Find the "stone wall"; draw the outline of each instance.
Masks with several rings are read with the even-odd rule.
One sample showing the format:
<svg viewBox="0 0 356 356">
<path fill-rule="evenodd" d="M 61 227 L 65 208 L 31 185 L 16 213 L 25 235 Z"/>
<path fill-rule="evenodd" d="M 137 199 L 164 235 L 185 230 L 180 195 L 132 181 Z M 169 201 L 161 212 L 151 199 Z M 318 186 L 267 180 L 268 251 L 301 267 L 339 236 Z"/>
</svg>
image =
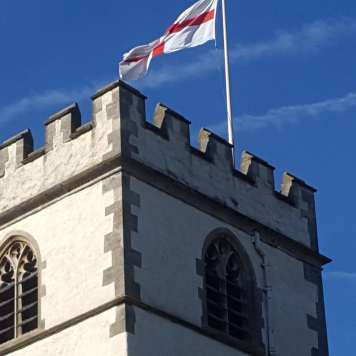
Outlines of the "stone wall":
<svg viewBox="0 0 356 356">
<path fill-rule="evenodd" d="M 153 314 L 145 312 L 138 308 L 134 310 L 137 320 L 137 325 L 135 335 L 129 334 L 127 339 L 128 351 L 128 355 L 137 355 L 144 356 L 148 355 L 171 356 L 181 356 L 186 355 L 193 356 L 247 356 L 248 354 L 200 334 L 178 324 L 173 323 L 168 320 L 160 318 Z"/>
<path fill-rule="evenodd" d="M 140 255 L 142 264 L 134 269 L 134 282 L 140 286 L 140 302 L 165 312 L 171 316 L 189 323 L 199 328 L 203 328 L 203 303 L 201 291 L 203 287 L 203 277 L 199 268 L 205 242 L 210 232 L 218 230 L 229 230 L 241 244 L 251 260 L 256 277 L 257 287 L 261 292 L 260 304 L 262 315 L 261 331 L 264 347 L 275 351 L 277 355 L 288 355 L 293 356 L 310 355 L 313 348 L 318 349 L 318 333 L 307 325 L 310 317 L 317 318 L 318 287 L 306 278 L 303 261 L 263 242 L 260 247 L 264 252 L 269 267 L 265 279 L 261 257 L 255 247 L 256 231 L 250 234 L 238 223 L 228 224 L 198 208 L 192 206 L 132 177 L 130 187 L 140 197 L 140 206 L 133 209 L 133 213 L 137 218 L 137 231 L 131 234 L 131 245 Z M 136 316 L 134 331 L 141 330 L 140 317 Z M 208 354 L 210 347 L 208 343 L 199 352 Z M 179 337 L 180 327 L 173 327 L 172 333 L 177 332 Z M 192 343 L 197 342 L 201 336 L 192 337 Z M 268 317 L 266 307 L 267 297 L 269 304 Z M 269 289 L 267 296 L 264 292 L 267 285 Z M 149 314 L 142 318 L 151 318 Z M 169 355 L 181 355 L 177 352 Z M 137 336 L 138 341 L 143 336 Z M 268 335 L 267 324 L 270 329 Z"/>
<path fill-rule="evenodd" d="M 88 319 L 83 322 L 74 325 L 59 332 L 57 332 L 26 347 L 16 351 L 8 353 L 14 356 L 41 356 L 49 355 L 78 356 L 97 356 L 101 355 L 110 356 L 127 355 L 127 335 L 123 333 L 114 337 L 109 337 L 108 332 L 111 323 L 115 322 L 116 312 L 114 307 L 94 317 Z"/>
<path fill-rule="evenodd" d="M 0 146 L 0 191 L 2 198 L 0 204 L 0 222 L 12 214 L 12 209 L 24 202 L 42 193 L 58 194 L 59 184 L 68 183 L 74 176 L 90 174 L 90 167 L 106 162 L 117 155 L 145 165 L 217 201 L 234 210 L 275 230 L 300 243 L 317 251 L 314 199 L 314 189 L 299 179 L 287 173 L 283 176 L 283 184 L 280 192 L 275 191 L 273 168 L 270 164 L 247 152 L 243 153 L 240 170 L 235 169 L 232 164 L 232 148 L 226 141 L 206 130 L 201 130 L 198 149 L 190 146 L 189 122 L 178 114 L 162 105 L 157 106 L 153 125 L 146 120 L 144 96 L 121 82 L 116 82 L 103 89 L 93 97 L 93 118 L 91 123 L 80 127 L 80 113 L 76 104 L 51 117 L 46 125 L 46 143 L 44 147 L 34 152 L 31 131 L 26 131 L 10 139 Z"/>
<path fill-rule="evenodd" d="M 109 355 L 116 340 L 119 351 L 128 348 L 132 355 L 141 355 L 145 347 L 154 348 L 159 337 L 163 342 L 159 355 L 173 355 L 176 338 L 182 342 L 177 349 L 176 356 L 188 348 L 197 350 L 194 354 L 236 354 L 236 350 L 225 342 L 220 343 L 202 329 L 202 275 L 198 267 L 206 237 L 213 230 L 223 228 L 231 232 L 241 244 L 251 260 L 261 298 L 261 343 L 264 349 L 278 354 L 328 356 L 320 267 L 331 260 L 318 252 L 314 197 L 315 189 L 287 172 L 283 177 L 281 190 L 276 192 L 272 165 L 248 152 L 243 153 L 239 170 L 232 164 L 232 148 L 227 142 L 207 130 L 201 129 L 198 148 L 190 146 L 189 121 L 165 106 L 158 104 L 153 123 L 147 121 L 145 115 L 145 96 L 121 82 L 116 82 L 100 90 L 93 98 L 93 116 L 91 122 L 81 126 L 79 107 L 74 104 L 51 117 L 45 125 L 45 146 L 33 152 L 33 140 L 29 129 L 0 144 L 0 245 L 12 236 L 22 236 L 36 247 L 40 262 L 40 329 L 0 347 L 0 354 L 22 347 L 16 354 L 47 354 L 48 345 L 55 343 L 59 353 L 64 355 L 96 353 Z M 89 329 L 96 318 L 99 326 L 95 336 Z M 153 325 L 148 334 L 143 331 Z M 68 337 L 68 346 L 62 345 Z"/>
<path fill-rule="evenodd" d="M 93 318 L 111 308 L 116 316 L 106 327 L 98 330 L 105 338 L 93 338 L 92 343 L 103 343 L 95 347 L 106 349 L 107 340 L 121 335 L 125 330 L 125 320 L 115 306 L 122 304 L 120 297 L 124 295 L 122 223 L 121 175 L 117 157 L 120 150 L 112 138 L 121 123 L 113 110 L 114 94 L 106 91 L 98 100 L 93 99 L 93 121 L 81 126 L 78 106 L 73 105 L 50 118 L 46 124 L 46 141 L 44 147 L 34 151 L 30 130 L 26 131 L 5 142 L 0 149 L 0 195 L 0 247 L 13 237 L 25 238 L 36 252 L 39 260 L 40 281 L 39 298 L 39 329 L 0 346 L 0 354 L 6 353 L 19 345 L 33 351 L 33 343 L 44 338 L 51 337 L 53 330 L 62 330 L 61 335 L 67 335 L 65 328 L 70 327 L 74 329 L 73 333 L 84 332 L 81 323 L 87 323 L 86 318 Z M 63 354 L 74 355 L 69 346 L 57 345 Z M 45 349 L 50 341 L 38 341 L 40 350 Z M 73 350 L 88 349 L 90 345 L 73 345 Z M 85 337 L 90 338 L 89 332 L 74 343 L 86 342 Z M 64 336 L 56 338 L 59 343 Z"/>
</svg>

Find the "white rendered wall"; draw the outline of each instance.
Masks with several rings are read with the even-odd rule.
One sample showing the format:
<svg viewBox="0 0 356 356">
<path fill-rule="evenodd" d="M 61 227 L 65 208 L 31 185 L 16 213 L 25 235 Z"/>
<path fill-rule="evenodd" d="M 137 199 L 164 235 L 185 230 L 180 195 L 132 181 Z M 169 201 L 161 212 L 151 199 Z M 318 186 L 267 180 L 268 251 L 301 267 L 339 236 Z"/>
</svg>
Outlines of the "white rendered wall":
<svg viewBox="0 0 356 356">
<path fill-rule="evenodd" d="M 178 325 L 139 309 L 135 308 L 136 323 L 135 334 L 128 334 L 128 355 L 133 356 L 246 356 L 248 355 L 228 346 Z"/>
<path fill-rule="evenodd" d="M 105 189 L 101 181 L 43 207 L 27 208 L 26 216 L 22 216 L 20 205 L 53 188 L 69 187 L 64 182 L 121 154 L 122 158 L 142 163 L 231 208 L 309 247 L 314 237 L 310 230 L 314 209 L 303 199 L 305 185 L 294 181 L 300 200 L 296 206 L 276 194 L 268 166 L 254 162 L 259 167 L 255 185 L 232 172 L 226 153 L 232 149 L 211 135 L 212 161 L 202 148 L 199 153 L 190 146 L 188 124 L 171 113 L 165 114 L 165 128 L 159 125 L 159 116 L 154 128 L 144 122 L 143 99 L 121 84 L 116 84 L 94 99 L 93 129 L 83 131 L 74 139 L 64 136 L 68 129 L 68 116 L 57 118 L 46 127 L 47 143 L 43 154 L 32 160 L 24 160 L 24 139 L 14 139 L 0 149 L 0 208 L 4 223 L 0 228 L 0 245 L 11 235 L 23 232 L 33 237 L 39 246 L 42 259 L 41 284 L 45 292 L 41 300 L 41 319 L 47 329 L 91 310 L 119 296 L 123 261 L 113 261 L 123 246 L 123 233 L 117 225 L 123 214 L 120 206 L 115 216 L 107 212 L 112 205 L 121 203 L 120 190 Z M 260 257 L 254 249 L 250 235 L 132 178 L 129 189 L 139 197 L 129 213 L 138 217 L 136 233 L 135 219 L 127 219 L 125 239 L 129 239 L 136 261 L 135 266 L 128 257 L 126 266 L 133 267 L 133 276 L 140 289 L 142 301 L 197 325 L 201 325 L 202 307 L 198 292 L 202 285 L 202 277 L 197 274 L 196 261 L 202 258 L 202 249 L 206 236 L 214 229 L 224 227 L 232 230 L 250 256 L 260 289 L 264 286 Z M 302 262 L 271 247 L 264 245 L 271 266 L 269 276 L 272 286 L 272 323 L 275 347 L 278 354 L 292 356 L 309 355 L 312 346 L 317 347 L 317 334 L 307 327 L 307 314 L 315 317 L 316 287 L 304 279 Z M 161 324 L 161 333 L 168 340 L 176 337 L 191 346 L 195 336 L 191 332 L 152 317 L 144 316 L 137 310 L 136 333 L 130 337 L 141 353 L 156 346 L 154 356 L 168 355 L 181 356 L 167 342 L 162 350 L 157 340 Z M 211 343 L 201 336 L 196 341 L 202 356 L 220 352 Z M 106 337 L 95 339 L 106 343 L 114 318 L 105 327 Z M 105 238 L 113 232 L 113 224 L 116 228 L 114 242 Z M 13 209 L 17 211 L 20 220 L 10 220 Z M 79 356 L 87 348 L 83 345 L 76 351 Z M 98 349 L 97 355 L 107 354 Z M 132 278 L 130 269 L 126 279 Z M 144 336 L 143 324 L 148 331 Z M 142 258 L 142 266 L 138 257 L 140 253 Z M 59 354 L 64 346 L 59 344 Z M 117 280 L 109 282 L 114 275 Z M 229 352 L 221 345 L 223 352 Z M 185 350 L 181 344 L 179 350 Z M 265 329 L 263 336 L 266 343 Z"/>
<path fill-rule="evenodd" d="M 17 356 L 107 356 L 123 356 L 127 355 L 127 341 L 126 332 L 111 338 L 108 332 L 111 324 L 115 322 L 116 308 L 112 308 L 105 312 L 67 329 L 26 347 L 26 348 L 13 352 L 12 355 Z"/>
<path fill-rule="evenodd" d="M 132 233 L 132 247 L 142 254 L 142 268 L 135 268 L 135 281 L 141 286 L 141 297 L 144 302 L 201 327 L 202 309 L 202 304 L 198 294 L 203 282 L 196 270 L 196 260 L 202 258 L 202 249 L 207 235 L 216 228 L 227 228 L 235 234 L 249 255 L 255 271 L 258 288 L 262 288 L 264 284 L 261 262 L 261 258 L 254 249 L 252 236 L 222 222 L 217 219 L 139 181 L 132 177 L 131 190 L 140 195 L 140 208 L 134 208 L 133 213 L 138 216 L 138 233 Z M 317 333 L 307 327 L 307 314 L 316 316 L 315 304 L 317 300 L 317 291 L 315 286 L 304 279 L 303 266 L 302 262 L 276 249 L 263 244 L 267 257 L 268 262 L 271 266 L 268 278 L 272 288 L 271 294 L 272 298 L 271 319 L 274 336 L 274 346 L 279 355 L 297 356 L 309 355 L 313 346 L 318 347 Z M 263 332 L 264 343 L 266 343 L 266 328 Z M 263 304 L 265 325 L 267 325 L 264 305 Z M 179 356 L 178 352 L 170 355 Z"/>
<path fill-rule="evenodd" d="M 27 164 L 22 164 L 22 159 L 18 154 L 22 149 L 22 141 L 20 140 L 7 147 L 9 159 L 5 162 L 5 175 L 0 178 L 0 192 L 1 196 L 0 205 L 0 212 L 5 211 L 68 179 L 101 162 L 104 155 L 111 152 L 112 146 L 108 140 L 108 136 L 113 130 L 113 120 L 107 118 L 107 114 L 105 108 L 113 101 L 113 92 L 110 91 L 100 98 L 103 110 L 99 111 L 94 114 L 95 125 L 94 129 L 81 135 L 75 139 L 64 142 L 62 127 L 62 120 L 56 120 L 46 127 L 47 132 L 51 128 L 51 138 L 53 135 L 53 144 L 50 150 L 44 155 Z"/>
<path fill-rule="evenodd" d="M 303 244 L 310 246 L 311 237 L 308 230 L 308 220 L 302 216 L 299 209 L 277 198 L 275 193 L 274 182 L 267 183 L 268 170 L 262 164 L 260 168 L 260 176 L 254 186 L 244 180 L 235 176 L 232 171 L 231 163 L 225 155 L 229 152 L 231 161 L 231 148 L 227 148 L 227 142 L 221 144 L 221 140 L 211 139 L 216 144 L 213 161 L 202 158 L 202 155 L 193 154 L 190 146 L 189 125 L 170 112 L 165 114 L 164 126 L 168 137 L 157 135 L 156 130 L 148 130 L 142 122 L 146 119 L 135 112 L 143 99 L 137 98 L 133 102 L 131 109 L 133 113 L 130 118 L 137 123 L 137 134 L 130 137 L 130 143 L 137 147 L 137 152 L 132 153 L 133 158 L 165 174 L 197 191 L 202 193 L 247 216 Z M 157 128 L 159 126 L 158 122 L 154 122 Z M 157 113 L 155 119 L 161 115 Z"/>
<path fill-rule="evenodd" d="M 105 208 L 113 203 L 113 193 L 109 191 L 103 195 L 103 183 L 99 182 L 52 204 L 5 228 L 0 229 L 0 242 L 3 243 L 10 236 L 23 232 L 32 236 L 39 246 L 42 262 L 45 267 L 41 272 L 41 284 L 45 286 L 45 296 L 41 298 L 41 314 L 40 318 L 45 320 L 46 329 L 93 309 L 104 303 L 112 300 L 115 296 L 114 285 L 103 286 L 103 272 L 112 265 L 112 255 L 104 252 L 104 236 L 112 230 L 113 222 L 113 215 L 105 216 Z"/>
</svg>

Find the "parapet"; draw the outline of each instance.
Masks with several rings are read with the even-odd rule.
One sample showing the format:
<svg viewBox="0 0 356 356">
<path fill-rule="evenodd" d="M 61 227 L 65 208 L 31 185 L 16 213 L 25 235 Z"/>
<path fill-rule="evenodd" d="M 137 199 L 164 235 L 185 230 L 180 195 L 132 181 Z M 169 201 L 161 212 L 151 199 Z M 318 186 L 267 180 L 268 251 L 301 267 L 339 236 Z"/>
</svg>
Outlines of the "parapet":
<svg viewBox="0 0 356 356">
<path fill-rule="evenodd" d="M 246 151 L 242 153 L 240 170 L 233 167 L 232 146 L 225 140 L 205 128 L 200 131 L 198 148 L 193 147 L 190 142 L 190 122 L 176 112 L 161 104 L 156 107 L 153 123 L 147 122 L 145 111 L 145 96 L 121 81 L 117 81 L 104 88 L 92 97 L 93 103 L 92 121 L 84 125 L 81 124 L 81 114 L 77 104 L 73 104 L 49 118 L 45 125 L 45 146 L 34 152 L 32 135 L 29 129 L 4 142 L 0 147 L 0 226 L 2 223 L 1 216 L 6 216 L 9 211 L 40 194 L 60 186 L 65 182 L 111 160 L 117 159 L 118 164 L 145 167 L 219 203 L 226 207 L 266 226 L 316 251 L 318 251 L 315 218 L 314 189 L 290 174 L 285 173 L 280 191 L 275 191 L 274 168 L 265 161 Z"/>
</svg>

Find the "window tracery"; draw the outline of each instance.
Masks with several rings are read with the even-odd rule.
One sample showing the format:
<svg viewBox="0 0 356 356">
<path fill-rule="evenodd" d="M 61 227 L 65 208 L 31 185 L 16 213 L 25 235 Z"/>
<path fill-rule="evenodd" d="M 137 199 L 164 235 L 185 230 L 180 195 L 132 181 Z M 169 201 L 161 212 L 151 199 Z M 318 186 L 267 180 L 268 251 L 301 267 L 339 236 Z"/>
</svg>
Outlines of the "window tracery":
<svg viewBox="0 0 356 356">
<path fill-rule="evenodd" d="M 250 333 L 249 306 L 249 292 L 247 271 L 240 256 L 231 243 L 224 236 L 213 240 L 206 249 L 205 256 L 205 281 L 207 321 L 207 325 L 212 328 L 239 340 L 248 341 L 251 337 Z"/>
<path fill-rule="evenodd" d="M 37 328 L 38 326 L 38 271 L 37 258 L 33 250 L 25 241 L 15 240 L 9 245 L 0 258 L 0 344 L 15 338 Z"/>
</svg>

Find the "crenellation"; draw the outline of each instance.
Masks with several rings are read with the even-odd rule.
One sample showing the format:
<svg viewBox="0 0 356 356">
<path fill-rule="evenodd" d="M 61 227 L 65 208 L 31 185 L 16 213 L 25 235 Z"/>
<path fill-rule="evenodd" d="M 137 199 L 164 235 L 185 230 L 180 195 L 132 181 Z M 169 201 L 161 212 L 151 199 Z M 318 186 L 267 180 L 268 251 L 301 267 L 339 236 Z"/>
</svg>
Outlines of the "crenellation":
<svg viewBox="0 0 356 356">
<path fill-rule="evenodd" d="M 121 152 L 121 147 L 114 147 L 108 138 L 115 128 L 114 121 L 118 122 L 119 112 L 115 113 L 116 117 L 109 117 L 106 110 L 97 111 L 93 116 L 92 121 L 80 126 L 80 112 L 77 104 L 73 104 L 49 118 L 45 125 L 45 145 L 33 152 L 33 141 L 29 130 L 23 132 L 4 142 L 0 147 L 0 215 L 8 216 L 7 212 L 15 208 L 20 204 L 30 204 L 33 199 L 48 192 L 74 177 L 79 176 L 99 165 L 105 161 L 105 154 L 112 152 L 117 155 Z M 93 101 L 103 103 L 107 106 L 114 100 L 112 92 L 105 92 L 103 96 Z M 116 135 L 120 136 L 118 130 Z"/>
<path fill-rule="evenodd" d="M 77 103 L 71 105 L 53 115 L 49 118 L 45 124 L 46 146 L 46 150 L 49 151 L 53 149 L 54 144 L 61 144 L 72 140 L 72 135 L 81 125 L 81 115 L 80 110 Z"/>
<path fill-rule="evenodd" d="M 128 131 L 122 131 L 125 140 L 134 145 L 134 151 L 127 149 L 123 154 L 172 178 L 207 196 L 211 197 L 230 208 L 237 210 L 250 218 L 262 221 L 268 226 L 308 246 L 311 244 L 309 234 L 308 219 L 300 219 L 301 212 L 280 194 L 275 192 L 274 187 L 273 167 L 266 162 L 256 157 L 252 159 L 254 165 L 259 167 L 258 175 L 253 179 L 244 172 L 232 169 L 232 159 L 231 148 L 227 142 L 208 130 L 203 130 L 200 139 L 201 143 L 198 149 L 191 146 L 187 149 L 184 143 L 188 141 L 185 135 L 187 130 L 180 135 L 169 137 L 164 132 L 163 116 L 167 120 L 171 120 L 162 110 L 156 121 L 160 124 L 154 129 L 147 123 L 144 111 L 144 96 L 118 82 L 120 103 L 125 109 L 120 111 L 120 117 L 123 125 L 135 125 L 135 131 L 133 135 Z"/>
<path fill-rule="evenodd" d="M 57 120 L 60 120 L 68 115 L 72 116 L 77 120 L 75 120 L 77 124 L 76 126 L 80 126 L 81 120 L 81 115 L 78 104 L 76 103 L 72 103 L 72 104 L 54 114 L 50 116 L 46 122 L 45 121 L 44 125 L 47 125 Z"/>
<path fill-rule="evenodd" d="M 5 166 L 9 158 L 8 153 L 8 149 L 9 148 L 5 147 L 1 149 L 0 150 L 0 178 L 2 178 L 5 174 Z"/>
<path fill-rule="evenodd" d="M 295 206 L 301 210 L 306 211 L 313 210 L 314 206 L 311 206 L 311 201 L 315 202 L 314 201 L 314 196 L 316 189 L 308 185 L 302 180 L 294 176 L 289 173 L 285 172 L 283 175 L 281 189 L 281 194 L 288 198 Z M 309 212 L 312 213 L 312 211 Z"/>
<path fill-rule="evenodd" d="M 225 170 L 232 172 L 233 166 L 233 153 L 232 146 L 228 142 L 212 132 L 206 129 L 201 129 L 199 135 L 199 148 L 207 157 L 212 162 L 219 168 Z"/>
<path fill-rule="evenodd" d="M 190 121 L 187 120 L 182 116 L 161 103 L 156 105 L 154 116 L 153 125 L 159 129 L 161 134 L 169 140 L 175 141 L 179 145 L 190 146 Z"/>
<path fill-rule="evenodd" d="M 8 139 L 2 144 L 0 146 L 0 150 L 1 150 L 16 143 L 17 142 L 23 139 L 26 139 L 26 142 L 30 144 L 32 140 L 32 145 L 33 143 L 32 137 L 30 141 L 29 139 L 31 134 L 31 131 L 28 129 L 26 129 Z"/>
<path fill-rule="evenodd" d="M 60 122 L 59 122 L 56 120 L 52 122 L 45 126 L 45 151 L 48 152 L 54 149 L 55 141 L 59 141 L 58 139 L 56 140 L 56 139 L 58 136 L 58 131 L 60 131 Z"/>
<path fill-rule="evenodd" d="M 267 162 L 254 155 L 247 151 L 243 151 L 241 158 L 240 168 L 241 172 L 247 175 L 252 180 L 260 187 L 264 187 L 274 191 L 275 187 L 274 174 L 275 167 L 272 166 Z"/>
<path fill-rule="evenodd" d="M 81 113 L 79 107 L 77 103 L 73 103 L 73 104 L 69 106 L 55 114 L 50 117 L 45 124 L 46 127 L 54 124 L 58 119 L 60 122 L 60 130 L 63 136 L 63 142 L 67 142 L 71 140 L 71 136 L 81 125 Z"/>
<path fill-rule="evenodd" d="M 23 165 L 30 163 L 43 156 L 46 154 L 46 148 L 44 147 L 42 147 L 35 150 L 28 154 L 28 155 L 22 162 Z"/>
<path fill-rule="evenodd" d="M 283 175 L 282 186 L 281 191 L 283 195 L 290 196 L 291 194 L 294 196 L 296 195 L 298 191 L 302 190 L 306 190 L 314 194 L 318 191 L 313 187 L 307 184 L 301 179 L 287 172 L 286 171 Z"/>
<path fill-rule="evenodd" d="M 0 353 L 46 354 L 50 342 L 61 354 L 93 354 L 118 355 L 118 343 L 125 341 L 124 353 L 130 355 L 154 354 L 235 355 L 327 355 L 325 320 L 322 290 L 321 266 L 331 261 L 318 252 L 314 189 L 295 176 L 285 172 L 280 192 L 275 190 L 274 166 L 246 150 L 242 152 L 239 169 L 235 164 L 234 147 L 221 137 L 206 129 L 200 129 L 197 148 L 191 144 L 189 121 L 165 105 L 157 104 L 152 122 L 146 119 L 145 96 L 121 81 L 117 81 L 100 90 L 92 98 L 92 116 L 90 122 L 82 124 L 79 106 L 75 103 L 52 115 L 45 124 L 45 144 L 35 151 L 30 130 L 24 131 L 0 145 L 0 241 L 3 247 L 8 239 L 28 238 L 38 255 L 38 303 L 38 330 L 0 345 Z M 93 329 L 100 338 L 94 338 L 84 330 L 94 318 L 97 323 Z M 76 335 L 85 335 L 76 343 L 68 343 L 67 329 Z M 218 328 L 211 323 L 215 315 L 220 319 Z M 209 310 L 211 303 L 218 309 Z"/>
<path fill-rule="evenodd" d="M 281 194 L 285 196 L 299 209 L 301 213 L 301 217 L 306 219 L 308 226 L 308 230 L 311 242 L 311 246 L 314 250 L 318 250 L 316 219 L 315 197 L 316 189 L 307 184 L 302 180 L 287 172 L 286 171 L 283 175 L 281 191 Z"/>
<path fill-rule="evenodd" d="M 33 151 L 33 139 L 31 131 L 27 129 L 7 140 L 0 146 L 0 166 L 3 168 L 0 168 L 0 177 L 4 176 L 7 170 L 14 171 L 18 166 L 22 164 L 23 160 L 27 158 L 29 154 Z"/>
<path fill-rule="evenodd" d="M 32 133 L 29 129 L 25 131 L 24 131 L 21 138 L 17 142 L 17 151 L 16 153 L 17 157 L 16 162 L 17 160 L 17 164 L 21 164 L 24 159 L 28 157 L 28 155 L 32 153 L 33 152 L 34 144 Z"/>
<path fill-rule="evenodd" d="M 118 111 L 118 117 L 120 125 L 120 132 L 117 133 L 120 138 L 121 146 L 121 155 L 130 158 L 134 154 L 138 154 L 138 151 L 136 143 L 138 136 L 139 127 L 144 127 L 146 122 L 145 109 L 145 101 L 146 97 L 141 94 L 137 90 L 133 89 L 126 84 L 121 85 L 121 81 L 116 82 L 116 87 L 114 90 L 116 94 L 116 100 Z"/>
<path fill-rule="evenodd" d="M 112 91 L 118 88 L 119 87 L 123 89 L 125 89 L 132 94 L 139 97 L 144 100 L 148 98 L 138 90 L 134 88 L 126 83 L 120 80 L 116 80 L 106 85 L 100 89 L 93 95 L 91 97 L 92 101 L 94 101 L 99 98 L 103 96 L 107 93 Z"/>
<path fill-rule="evenodd" d="M 100 90 L 92 97 L 93 103 L 92 121 L 81 126 L 81 114 L 77 104 L 73 104 L 50 117 L 45 124 L 45 147 L 33 153 L 33 141 L 30 132 L 26 131 L 5 142 L 0 148 L 0 186 L 6 184 L 4 177 L 7 170 L 17 175 L 16 181 L 20 182 L 25 179 L 39 175 L 40 182 L 31 182 L 32 190 L 20 195 L 21 185 L 11 188 L 13 195 L 28 198 L 68 178 L 115 156 L 135 161 L 143 164 L 186 185 L 190 188 L 219 201 L 222 204 L 289 236 L 306 245 L 314 245 L 309 241 L 315 238 L 308 234 L 315 235 L 310 223 L 315 216 L 313 190 L 302 181 L 290 175 L 284 175 L 281 193 L 275 191 L 274 174 L 274 167 L 265 161 L 246 151 L 242 154 L 240 170 L 235 169 L 233 163 L 233 148 L 227 141 L 210 131 L 203 128 L 199 134 L 199 147 L 195 148 L 190 143 L 190 122 L 179 114 L 162 104 L 157 104 L 152 125 L 146 120 L 145 105 L 145 96 L 121 81 L 117 81 Z M 15 204 L 16 199 L 0 205 L 0 210 Z M 19 167 L 23 170 L 15 172 Z"/>
<path fill-rule="evenodd" d="M 92 130 L 93 128 L 93 122 L 88 122 L 78 127 L 75 131 L 71 133 L 70 138 L 73 140 L 77 138 L 83 134 L 84 134 L 87 132 Z"/>
</svg>

